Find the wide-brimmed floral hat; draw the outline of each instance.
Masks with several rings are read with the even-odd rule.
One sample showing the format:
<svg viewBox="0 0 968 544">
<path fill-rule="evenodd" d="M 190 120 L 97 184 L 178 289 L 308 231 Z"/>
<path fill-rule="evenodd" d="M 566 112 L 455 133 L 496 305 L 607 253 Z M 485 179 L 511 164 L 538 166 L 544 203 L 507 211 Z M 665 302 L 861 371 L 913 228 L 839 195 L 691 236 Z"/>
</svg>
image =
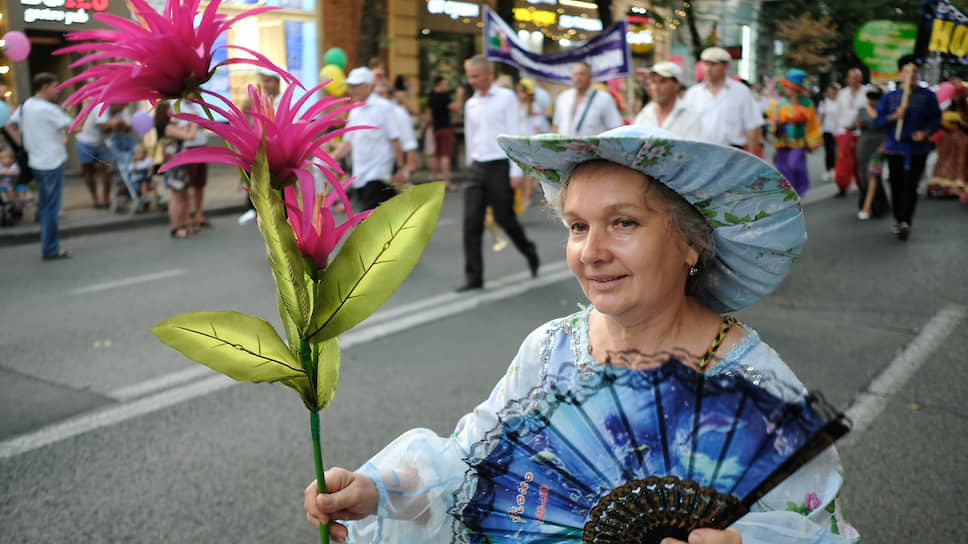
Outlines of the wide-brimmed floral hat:
<svg viewBox="0 0 968 544">
<path fill-rule="evenodd" d="M 733 147 L 684 139 L 666 130 L 632 124 L 594 136 L 581 138 L 550 134 L 531 136 L 498 136 L 498 142 L 510 158 L 541 183 L 548 202 L 556 202 L 562 185 L 578 165 L 589 160 L 603 159 L 634 169 L 673 189 L 703 215 L 712 227 L 716 254 L 715 262 L 707 263 L 696 298 L 713 310 L 722 313 L 746 307 L 774 291 L 784 278 L 799 255 L 806 238 L 802 209 L 796 192 L 777 170 L 753 155 Z"/>
</svg>

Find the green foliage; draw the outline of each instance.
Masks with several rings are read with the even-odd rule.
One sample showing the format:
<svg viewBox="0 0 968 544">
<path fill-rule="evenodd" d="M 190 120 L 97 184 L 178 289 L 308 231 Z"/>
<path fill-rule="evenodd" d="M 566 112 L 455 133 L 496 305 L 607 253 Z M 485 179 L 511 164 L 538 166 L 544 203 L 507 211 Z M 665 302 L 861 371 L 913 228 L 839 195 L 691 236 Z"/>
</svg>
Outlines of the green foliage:
<svg viewBox="0 0 968 544">
<path fill-rule="evenodd" d="M 269 263 L 271 267 L 279 295 L 279 310 L 291 344 L 294 342 L 291 331 L 305 332 L 312 309 L 305 277 L 305 265 L 293 231 L 286 218 L 284 206 L 278 193 L 270 186 L 270 178 L 264 145 L 260 150 L 253 165 L 250 180 L 250 197 L 258 213 L 258 226 L 265 240 Z"/>
<path fill-rule="evenodd" d="M 828 16 L 837 27 L 837 34 L 827 42 L 827 47 L 820 52 L 833 58 L 832 67 L 839 73 L 844 75 L 849 68 L 864 66 L 854 53 L 853 40 L 860 27 L 869 20 L 881 19 L 916 22 L 920 19 L 921 0 L 866 0 L 862 2 L 853 1 L 811 0 L 785 0 L 763 3 L 760 13 L 762 30 L 769 35 L 774 35 L 779 22 L 808 13 L 815 18 Z M 965 4 L 968 0 L 955 0 L 954 5 Z"/>
<path fill-rule="evenodd" d="M 304 375 L 299 361 L 269 323 L 259 318 L 231 311 L 184 313 L 167 319 L 150 329 L 162 342 L 179 351 L 187 357 L 222 373 L 238 381 L 269 382 L 292 380 Z"/>
<path fill-rule="evenodd" d="M 316 286 L 316 306 L 305 338 L 312 343 L 335 337 L 354 326 L 370 315 L 393 294 L 415 265 L 433 232 L 444 197 L 444 185 L 438 182 L 416 186 L 382 204 L 357 226 L 337 255 L 321 274 Z"/>
</svg>

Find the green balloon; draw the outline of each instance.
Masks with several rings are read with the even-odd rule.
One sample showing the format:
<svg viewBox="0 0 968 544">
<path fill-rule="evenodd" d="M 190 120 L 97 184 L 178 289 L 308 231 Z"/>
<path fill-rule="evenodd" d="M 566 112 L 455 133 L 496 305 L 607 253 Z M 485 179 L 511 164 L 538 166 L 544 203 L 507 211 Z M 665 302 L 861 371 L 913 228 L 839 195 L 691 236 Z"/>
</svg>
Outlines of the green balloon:
<svg viewBox="0 0 968 544">
<path fill-rule="evenodd" d="M 332 48 L 326 51 L 324 55 L 324 65 L 335 65 L 342 69 L 346 68 L 347 58 L 345 53 L 342 49 L 337 47 L 338 48 Z"/>
</svg>

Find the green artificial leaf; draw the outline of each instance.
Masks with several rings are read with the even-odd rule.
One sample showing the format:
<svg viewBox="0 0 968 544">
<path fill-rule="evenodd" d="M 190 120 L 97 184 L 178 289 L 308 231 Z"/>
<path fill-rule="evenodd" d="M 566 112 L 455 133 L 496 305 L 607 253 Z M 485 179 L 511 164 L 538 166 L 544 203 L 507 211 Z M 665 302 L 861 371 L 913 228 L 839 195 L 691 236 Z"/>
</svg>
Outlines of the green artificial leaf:
<svg viewBox="0 0 968 544">
<path fill-rule="evenodd" d="M 311 386 L 308 378 L 304 375 L 293 378 L 280 380 L 280 383 L 298 392 L 306 408 L 311 411 L 317 411 L 315 405 L 314 392 Z"/>
<path fill-rule="evenodd" d="M 340 363 L 340 352 L 337 340 L 335 336 L 318 345 L 319 350 L 317 372 L 316 401 L 316 411 L 325 409 L 331 401 L 335 393 L 339 377 Z"/>
<path fill-rule="evenodd" d="M 183 313 L 165 320 L 152 328 L 152 332 L 164 343 L 176 349 L 187 357 L 222 373 L 238 381 L 269 382 L 305 377 L 297 355 L 293 354 L 269 323 L 261 319 L 236 312 L 222 311 Z"/>
<path fill-rule="evenodd" d="M 279 295 L 279 310 L 284 324 L 288 315 L 297 330 L 301 333 L 305 331 L 311 314 L 311 302 L 306 285 L 304 263 L 293 231 L 286 218 L 284 205 L 274 189 L 270 185 L 270 177 L 264 144 L 258 152 L 250 178 L 250 197 L 257 212 L 258 224 L 265 241 L 268 257 Z M 287 334 L 291 333 L 287 325 Z"/>
<path fill-rule="evenodd" d="M 444 184 L 436 182 L 417 186 L 383 203 L 356 227 L 332 262 L 321 272 L 318 282 L 318 293 L 312 319 L 306 337 L 310 342 L 318 342 L 335 337 L 351 328 L 369 316 L 393 294 L 415 265 L 433 232 L 444 197 Z"/>
</svg>

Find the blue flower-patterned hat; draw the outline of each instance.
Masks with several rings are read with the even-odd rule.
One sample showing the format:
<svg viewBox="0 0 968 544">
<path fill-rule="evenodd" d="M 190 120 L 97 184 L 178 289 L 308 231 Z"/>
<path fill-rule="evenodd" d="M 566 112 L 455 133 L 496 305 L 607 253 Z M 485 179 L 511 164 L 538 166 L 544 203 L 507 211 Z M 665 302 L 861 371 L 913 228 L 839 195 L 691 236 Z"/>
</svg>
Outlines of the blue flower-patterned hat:
<svg viewBox="0 0 968 544">
<path fill-rule="evenodd" d="M 660 128 L 632 125 L 609 130 L 597 136 L 579 138 L 552 134 L 532 136 L 498 136 L 498 144 L 525 172 L 540 181 L 548 202 L 556 202 L 562 184 L 579 164 L 593 159 L 603 159 L 634 169 L 671 188 L 703 214 L 713 228 L 716 257 L 714 264 L 707 264 L 696 298 L 712 310 L 723 313 L 741 309 L 772 293 L 785 277 L 800 253 L 806 238 L 802 209 L 796 192 L 777 170 L 753 155 L 733 147 L 684 139 Z"/>
</svg>

